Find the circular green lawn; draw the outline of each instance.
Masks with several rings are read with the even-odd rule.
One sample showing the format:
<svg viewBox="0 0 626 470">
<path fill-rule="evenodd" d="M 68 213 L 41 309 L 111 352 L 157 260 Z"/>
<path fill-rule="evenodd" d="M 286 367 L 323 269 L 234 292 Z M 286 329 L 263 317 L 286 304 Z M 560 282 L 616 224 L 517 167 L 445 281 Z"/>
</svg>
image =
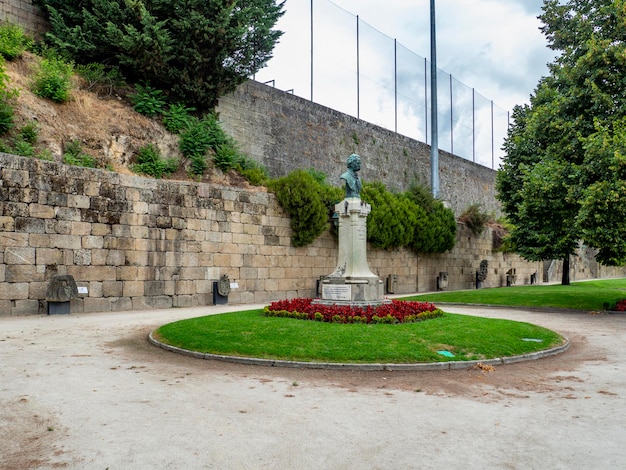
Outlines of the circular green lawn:
<svg viewBox="0 0 626 470">
<path fill-rule="evenodd" d="M 352 363 L 360 364 L 375 363 L 401 364 L 483 360 L 523 355 L 558 347 L 566 343 L 566 339 L 555 332 L 529 323 L 446 313 L 441 317 L 414 323 L 392 324 L 339 324 L 263 316 L 263 310 L 251 310 L 182 320 L 164 325 L 152 333 L 152 337 L 160 343 L 195 352 L 219 355 L 305 362 Z"/>
</svg>

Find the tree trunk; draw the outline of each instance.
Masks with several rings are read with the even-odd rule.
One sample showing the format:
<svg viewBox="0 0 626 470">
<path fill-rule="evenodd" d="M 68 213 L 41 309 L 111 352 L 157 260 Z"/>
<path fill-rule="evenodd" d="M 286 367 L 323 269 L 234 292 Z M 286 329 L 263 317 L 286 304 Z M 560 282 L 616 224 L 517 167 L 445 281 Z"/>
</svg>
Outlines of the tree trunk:
<svg viewBox="0 0 626 470">
<path fill-rule="evenodd" d="M 566 255 L 566 256 L 563 260 L 562 285 L 570 285 L 570 255 Z"/>
</svg>

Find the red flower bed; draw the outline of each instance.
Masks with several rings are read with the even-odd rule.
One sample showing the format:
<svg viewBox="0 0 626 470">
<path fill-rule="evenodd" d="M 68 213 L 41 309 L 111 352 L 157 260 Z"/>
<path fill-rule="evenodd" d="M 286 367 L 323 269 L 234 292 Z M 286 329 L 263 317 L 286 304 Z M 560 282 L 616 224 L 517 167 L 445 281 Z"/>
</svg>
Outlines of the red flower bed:
<svg viewBox="0 0 626 470">
<path fill-rule="evenodd" d="M 339 323 L 404 323 L 420 321 L 430 318 L 442 316 L 443 312 L 437 308 L 434 304 L 425 302 L 392 300 L 388 303 L 375 307 L 371 306 L 363 307 L 350 306 L 313 304 L 313 299 L 307 298 L 296 298 L 296 299 L 276 301 L 265 307 L 265 316 L 287 317 L 308 320 Z"/>
</svg>

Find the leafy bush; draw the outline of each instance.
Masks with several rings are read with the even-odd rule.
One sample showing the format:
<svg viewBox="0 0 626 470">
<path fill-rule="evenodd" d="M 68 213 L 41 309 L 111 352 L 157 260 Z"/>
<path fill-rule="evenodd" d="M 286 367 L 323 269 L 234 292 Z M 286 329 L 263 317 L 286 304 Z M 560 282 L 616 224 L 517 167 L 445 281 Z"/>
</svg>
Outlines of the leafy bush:
<svg viewBox="0 0 626 470">
<path fill-rule="evenodd" d="M 12 129 L 14 125 L 14 114 L 13 107 L 8 102 L 0 100 L 0 135 L 4 135 Z"/>
<path fill-rule="evenodd" d="M 10 90 L 8 86 L 9 78 L 4 68 L 5 62 L 2 56 L 0 56 L 0 135 L 4 135 L 12 129 L 14 125 L 14 118 L 13 120 L 14 112 L 13 107 L 10 102 L 13 97 L 17 94 L 17 91 Z"/>
<path fill-rule="evenodd" d="M 362 192 L 362 199 L 371 205 L 372 209 L 367 221 L 367 232 L 368 240 L 376 247 L 382 249 L 396 248 L 409 245 L 411 241 L 418 222 L 417 216 L 419 208 L 416 204 L 403 194 L 393 194 L 386 189 L 381 182 L 365 183 Z"/>
<path fill-rule="evenodd" d="M 13 153 L 20 156 L 31 157 L 35 155 L 35 150 L 33 144 L 24 140 L 18 138 L 14 141 L 13 146 Z"/>
<path fill-rule="evenodd" d="M 224 171 L 234 167 L 239 163 L 241 156 L 236 147 L 234 140 L 225 133 L 218 122 L 217 115 L 213 113 L 208 113 L 200 119 L 194 117 L 190 119 L 190 125 L 182 131 L 180 137 L 179 146 L 184 156 L 191 160 L 192 169 L 192 173 L 197 176 L 202 175 L 208 166 L 207 157 L 209 150 L 212 150 L 215 158 L 215 164 Z"/>
<path fill-rule="evenodd" d="M 79 140 L 74 140 L 66 144 L 65 149 L 63 156 L 63 162 L 70 165 L 92 168 L 96 168 L 96 159 L 88 154 L 82 152 L 82 145 Z"/>
<path fill-rule="evenodd" d="M 37 142 L 38 138 L 39 130 L 36 122 L 30 122 L 22 127 L 19 132 L 18 138 L 33 145 Z"/>
<path fill-rule="evenodd" d="M 143 85 L 137 83 L 135 87 L 136 91 L 135 94 L 131 95 L 134 110 L 141 114 L 149 117 L 153 117 L 164 112 L 166 103 L 165 96 L 162 90 L 156 89 L 147 84 Z"/>
<path fill-rule="evenodd" d="M 225 172 L 236 167 L 241 159 L 241 155 L 233 140 L 230 140 L 220 145 L 215 149 L 214 160 L 215 165 L 221 170 Z"/>
<path fill-rule="evenodd" d="M 33 41 L 26 35 L 21 27 L 17 25 L 6 22 L 4 23 L 0 23 L 0 56 L 3 56 L 7 60 L 12 61 L 20 57 L 24 51 L 30 47 Z"/>
<path fill-rule="evenodd" d="M 466 208 L 460 216 L 459 221 L 465 224 L 474 235 L 479 236 L 483 231 L 490 218 L 489 214 L 486 213 L 481 210 L 481 206 L 478 204 L 473 204 Z"/>
<path fill-rule="evenodd" d="M 159 179 L 165 176 L 168 176 L 177 171 L 179 167 L 179 161 L 175 158 L 163 159 L 158 148 L 152 144 L 148 144 L 140 149 L 137 156 L 137 163 L 131 166 L 131 170 L 135 172 L 151 176 Z"/>
<path fill-rule="evenodd" d="M 32 91 L 38 96 L 52 101 L 56 103 L 63 103 L 69 100 L 71 92 L 72 84 L 73 65 L 65 61 L 61 58 L 52 54 L 48 54 L 49 57 L 42 59 L 40 63 L 34 79 L 31 85 Z"/>
<path fill-rule="evenodd" d="M 291 172 L 288 176 L 270 182 L 270 188 L 275 194 L 279 203 L 291 218 L 292 238 L 292 244 L 297 247 L 307 245 L 317 238 L 328 226 L 328 211 L 320 196 L 323 191 L 322 187 L 311 174 L 303 170 Z"/>
<path fill-rule="evenodd" d="M 191 116 L 190 113 L 194 111 L 194 108 L 188 108 L 183 104 L 176 104 L 170 105 L 169 109 L 163 113 L 163 125 L 169 132 L 178 133 L 190 125 Z"/>
<path fill-rule="evenodd" d="M 44 149 L 34 155 L 36 159 L 37 158 L 43 160 L 50 161 L 54 161 L 54 157 L 50 149 Z"/>
<path fill-rule="evenodd" d="M 269 174 L 267 170 L 264 166 L 257 162 L 242 155 L 236 167 L 236 168 L 250 184 L 257 186 L 267 185 L 270 180 Z"/>
</svg>

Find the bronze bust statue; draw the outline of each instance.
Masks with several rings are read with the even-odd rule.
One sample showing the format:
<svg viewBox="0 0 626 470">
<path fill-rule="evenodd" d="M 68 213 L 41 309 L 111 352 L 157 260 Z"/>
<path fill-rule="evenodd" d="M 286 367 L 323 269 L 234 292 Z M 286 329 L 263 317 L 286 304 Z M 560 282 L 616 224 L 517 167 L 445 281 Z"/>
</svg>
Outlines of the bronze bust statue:
<svg viewBox="0 0 626 470">
<path fill-rule="evenodd" d="M 348 171 L 342 174 L 340 178 L 341 180 L 345 181 L 346 198 L 360 198 L 360 192 L 362 188 L 362 183 L 358 175 L 361 168 L 361 161 L 360 156 L 356 154 L 353 154 L 348 157 L 347 162 Z"/>
</svg>

